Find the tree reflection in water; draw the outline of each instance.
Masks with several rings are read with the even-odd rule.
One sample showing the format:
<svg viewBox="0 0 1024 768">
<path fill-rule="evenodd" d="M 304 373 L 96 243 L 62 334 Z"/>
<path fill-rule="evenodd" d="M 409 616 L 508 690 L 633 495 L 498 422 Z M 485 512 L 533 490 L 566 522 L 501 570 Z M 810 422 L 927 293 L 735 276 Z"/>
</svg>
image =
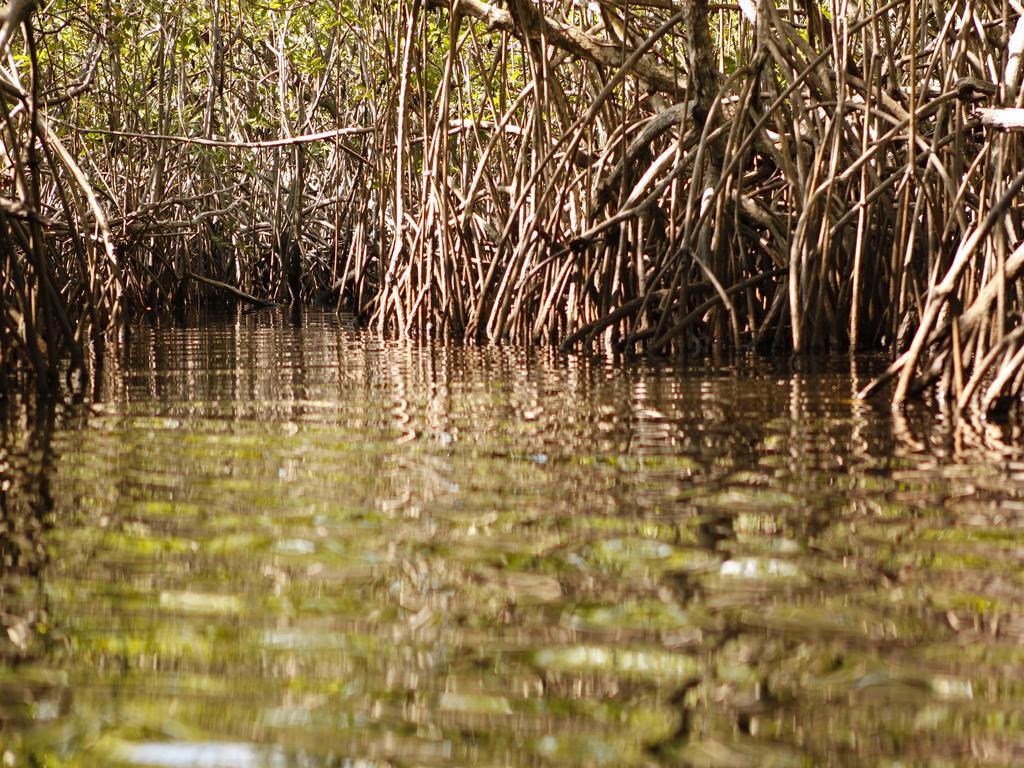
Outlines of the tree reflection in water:
<svg viewBox="0 0 1024 768">
<path fill-rule="evenodd" d="M 393 343 L 352 332 L 332 316 L 261 313 L 145 329 L 111 357 L 97 403 L 38 426 L 9 420 L 4 439 L 2 611 L 8 636 L 0 664 L 0 749 L 18 764 L 133 765 L 740 765 L 1013 762 L 1021 756 L 1024 625 L 1020 569 L 1023 466 L 1010 428 L 957 426 L 912 412 L 899 421 L 851 397 L 876 367 L 871 361 L 802 371 L 770 363 L 621 366 L 610 361 L 515 348 Z M 24 647 L 10 641 L 12 628 L 29 621 Z"/>
</svg>

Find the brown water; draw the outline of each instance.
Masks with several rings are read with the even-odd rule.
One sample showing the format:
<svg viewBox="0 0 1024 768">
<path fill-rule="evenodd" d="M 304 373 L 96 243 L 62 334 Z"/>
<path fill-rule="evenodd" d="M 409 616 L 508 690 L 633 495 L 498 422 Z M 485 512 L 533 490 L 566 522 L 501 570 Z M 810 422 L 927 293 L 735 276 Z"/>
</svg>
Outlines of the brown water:
<svg viewBox="0 0 1024 768">
<path fill-rule="evenodd" d="M 388 343 L 352 331 L 331 316 L 262 314 L 137 330 L 112 357 L 94 405 L 64 411 L 34 427 L 16 412 L 7 418 L 0 451 L 0 766 L 258 766 L 1005 765 L 1024 762 L 1024 460 L 996 426 L 952 432 L 941 419 L 900 422 L 851 397 L 869 372 L 845 362 L 797 373 L 783 364 L 632 366 L 519 349 Z"/>
</svg>

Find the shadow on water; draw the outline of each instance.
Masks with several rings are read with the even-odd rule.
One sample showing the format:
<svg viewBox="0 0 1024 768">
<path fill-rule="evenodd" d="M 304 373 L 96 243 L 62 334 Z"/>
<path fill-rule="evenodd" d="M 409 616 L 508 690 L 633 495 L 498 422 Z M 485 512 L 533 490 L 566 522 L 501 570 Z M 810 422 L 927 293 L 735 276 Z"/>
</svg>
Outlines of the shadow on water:
<svg viewBox="0 0 1024 768">
<path fill-rule="evenodd" d="M 1024 468 L 1012 428 L 980 423 L 957 429 L 927 409 L 896 419 L 852 397 L 878 364 L 872 361 L 617 366 L 606 361 L 517 348 L 388 343 L 353 331 L 333 315 L 264 311 L 137 328 L 108 357 L 94 404 L 36 420 L 9 416 L 0 443 L 0 615 L 0 760 L 2 765 L 205 766 L 605 765 L 1010 764 L 1024 759 Z"/>
<path fill-rule="evenodd" d="M 44 581 L 50 558 L 47 546 L 48 534 L 55 525 L 52 480 L 57 461 L 54 451 L 54 438 L 57 417 L 55 408 L 30 409 L 18 403 L 0 409 L 0 727 L 6 732 L 8 724 L 19 727 L 44 711 L 67 712 L 67 686 L 53 686 L 29 673 L 21 673 L 49 655 L 52 648 L 51 613 Z M 15 754 L 6 748 L 2 755 L 10 764 Z"/>
</svg>

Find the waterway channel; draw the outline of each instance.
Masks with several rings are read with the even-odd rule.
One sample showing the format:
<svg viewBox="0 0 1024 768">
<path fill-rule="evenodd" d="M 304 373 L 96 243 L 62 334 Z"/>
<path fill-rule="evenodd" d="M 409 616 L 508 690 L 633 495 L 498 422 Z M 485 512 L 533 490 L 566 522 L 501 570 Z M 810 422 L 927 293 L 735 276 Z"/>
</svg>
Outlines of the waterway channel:
<svg viewBox="0 0 1024 768">
<path fill-rule="evenodd" d="M 135 327 L 110 354 L 89 402 L 30 419 L 13 403 L 3 420 L 0 459 L 0 766 L 296 767 L 301 766 L 600 766 L 1007 765 L 1024 763 L 1024 461 L 1013 429 L 986 423 L 953 428 L 934 406 L 900 419 L 853 396 L 879 364 L 870 360 L 629 363 L 512 347 L 383 341 L 330 314 L 262 311 Z"/>
</svg>

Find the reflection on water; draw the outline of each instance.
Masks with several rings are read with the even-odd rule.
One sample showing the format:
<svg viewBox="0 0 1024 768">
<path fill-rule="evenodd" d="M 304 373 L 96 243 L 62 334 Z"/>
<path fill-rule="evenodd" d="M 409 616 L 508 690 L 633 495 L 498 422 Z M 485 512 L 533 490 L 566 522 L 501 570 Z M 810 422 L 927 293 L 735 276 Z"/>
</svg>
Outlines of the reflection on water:
<svg viewBox="0 0 1024 768">
<path fill-rule="evenodd" d="M 354 333 L 332 316 L 305 315 L 300 323 L 266 312 L 187 327 L 136 330 L 105 375 L 98 403 L 37 423 L 9 413 L 0 444 L 0 765 L 272 766 L 601 765 L 1010 764 L 1024 759 L 1024 465 L 1001 430 L 984 425 L 953 432 L 940 420 L 895 421 L 852 398 L 866 373 L 837 368 L 800 373 L 764 363 L 735 367 L 631 367 L 522 349 L 396 344 Z"/>
</svg>

